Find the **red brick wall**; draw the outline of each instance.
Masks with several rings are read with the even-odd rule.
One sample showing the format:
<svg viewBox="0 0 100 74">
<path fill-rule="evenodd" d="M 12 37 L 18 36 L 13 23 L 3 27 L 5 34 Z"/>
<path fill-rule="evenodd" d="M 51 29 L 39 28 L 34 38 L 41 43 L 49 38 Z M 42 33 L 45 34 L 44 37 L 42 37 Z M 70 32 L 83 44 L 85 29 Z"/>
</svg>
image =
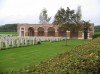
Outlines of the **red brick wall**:
<svg viewBox="0 0 100 74">
<path fill-rule="evenodd" d="M 57 36 L 61 36 L 61 35 L 66 37 L 66 36 L 70 38 L 71 37 L 83 38 L 82 37 L 82 32 L 81 31 L 76 33 L 72 33 L 69 31 L 68 31 L 64 33 L 58 32 L 58 26 L 55 26 L 51 24 L 18 24 L 17 27 L 17 32 L 19 36 L 20 34 L 21 28 L 25 28 L 25 32 L 24 30 L 25 34 L 25 36 L 28 36 L 28 30 L 31 26 L 34 30 L 34 36 L 38 36 L 38 28 L 41 27 L 44 29 L 44 36 L 46 36 L 47 38 L 48 34 L 48 28 L 53 27 L 54 29 L 55 35 L 53 36 L 59 37 Z M 90 27 L 92 31 L 89 35 L 90 39 L 92 37 L 94 29 L 93 27 L 94 27 L 93 23 Z M 51 35 L 53 35 L 52 33 Z"/>
<path fill-rule="evenodd" d="M 81 38 L 82 38 L 82 32 L 80 30 L 78 33 L 78 37 Z"/>
<path fill-rule="evenodd" d="M 55 32 L 55 36 L 58 37 L 58 32 Z"/>
</svg>

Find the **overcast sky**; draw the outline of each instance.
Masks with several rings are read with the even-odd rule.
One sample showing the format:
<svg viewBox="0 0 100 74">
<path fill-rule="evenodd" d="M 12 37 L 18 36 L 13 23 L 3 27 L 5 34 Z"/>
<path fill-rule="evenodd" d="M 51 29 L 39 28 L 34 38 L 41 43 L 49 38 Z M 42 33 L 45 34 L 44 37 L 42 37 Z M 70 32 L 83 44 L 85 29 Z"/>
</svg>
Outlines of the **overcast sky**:
<svg viewBox="0 0 100 74">
<path fill-rule="evenodd" d="M 52 16 L 52 20 L 58 9 L 62 7 L 63 8 L 70 7 L 68 8 L 76 10 L 79 5 L 81 6 L 82 12 L 82 19 L 86 21 L 90 20 L 90 22 L 95 24 L 96 25 L 100 25 L 100 0 L 0 0 L 0 25 L 6 24 L 17 23 L 27 23 L 34 24 L 39 23 L 39 16 L 42 9 L 45 8 L 47 9 L 49 17 L 50 16 Z"/>
</svg>

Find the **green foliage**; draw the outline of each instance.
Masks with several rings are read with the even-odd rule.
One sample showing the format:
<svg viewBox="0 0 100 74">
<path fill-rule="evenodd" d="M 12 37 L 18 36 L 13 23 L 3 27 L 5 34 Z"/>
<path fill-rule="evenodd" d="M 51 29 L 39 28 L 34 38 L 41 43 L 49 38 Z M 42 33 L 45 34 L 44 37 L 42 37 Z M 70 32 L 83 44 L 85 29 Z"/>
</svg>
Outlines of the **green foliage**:
<svg viewBox="0 0 100 74">
<path fill-rule="evenodd" d="M 1 50 L 0 53 L 0 71 L 4 71 L 2 72 L 8 71 L 17 70 L 21 69 L 22 69 L 22 71 L 25 66 L 25 70 L 28 66 L 38 65 L 41 61 L 47 60 L 45 59 L 50 59 L 57 55 L 58 54 L 66 52 L 64 51 L 69 51 L 73 48 L 81 43 L 87 42 L 87 39 L 86 41 L 84 40 L 68 40 L 68 45 L 66 46 L 64 45 L 65 41 L 55 42 L 49 43 L 51 42 L 43 42 L 39 45 L 28 46 L 24 47 L 15 48 L 11 48 L 7 50 Z"/>
<path fill-rule="evenodd" d="M 87 29 L 88 31 L 88 27 L 89 28 L 91 24 L 90 25 L 89 21 L 85 21 L 83 20 L 82 22 L 83 26 L 82 24 L 83 28 L 83 29 Z"/>
<path fill-rule="evenodd" d="M 0 28 L 0 32 L 16 32 L 17 30 L 17 24 L 4 24 L 6 25 L 1 25 Z"/>
<path fill-rule="evenodd" d="M 95 38 L 100 37 L 100 32 L 95 32 L 93 36 L 93 38 Z"/>
<path fill-rule="evenodd" d="M 60 54 L 52 59 L 41 62 L 42 63 L 37 66 L 35 66 L 27 67 L 18 71 L 21 74 L 21 73 L 28 74 L 32 74 L 30 73 L 35 74 L 100 74 L 100 37 L 95 39 L 87 43 L 81 44 L 77 46 L 73 49 L 70 51 L 68 51 L 62 54 Z M 17 72 L 16 70 L 15 72 Z"/>
<path fill-rule="evenodd" d="M 58 27 L 63 27 L 63 29 L 73 31 L 77 31 L 84 30 L 84 28 L 87 28 L 88 29 L 90 25 L 89 21 L 82 21 L 81 19 L 82 17 L 81 12 L 81 8 L 80 5 L 77 9 L 76 13 L 75 10 L 71 10 L 68 6 L 67 9 L 61 8 L 59 9 L 54 18 L 53 24 L 58 25 L 60 26 Z"/>
<path fill-rule="evenodd" d="M 100 37 L 94 40 L 89 42 L 90 43 L 83 44 L 79 46 L 76 47 L 69 52 L 63 53 L 65 54 L 60 54 L 56 57 L 50 60 L 42 62 L 41 63 L 38 67 L 34 68 L 36 69 L 32 71 L 34 72 L 32 73 L 37 72 L 39 74 L 43 73 L 44 74 L 99 74 L 100 72 L 100 53 L 99 55 L 100 51 L 100 45 L 99 47 L 100 43 Z M 29 69 L 28 72 L 31 72 Z"/>
<path fill-rule="evenodd" d="M 100 32 L 100 25 L 96 26 L 94 28 L 95 33 L 96 32 Z"/>
<path fill-rule="evenodd" d="M 100 34 L 100 32 L 94 32 L 94 34 Z"/>
<path fill-rule="evenodd" d="M 81 21 L 81 8 L 79 7 L 77 11 L 77 12 L 76 14 L 74 10 L 70 10 L 70 9 L 68 6 L 66 10 L 64 8 L 60 8 L 56 14 L 54 18 L 54 22 L 52 22 L 56 25 L 60 25 L 58 26 L 65 28 L 66 30 L 75 31 L 80 30 L 81 24 L 80 25 Z"/>
</svg>

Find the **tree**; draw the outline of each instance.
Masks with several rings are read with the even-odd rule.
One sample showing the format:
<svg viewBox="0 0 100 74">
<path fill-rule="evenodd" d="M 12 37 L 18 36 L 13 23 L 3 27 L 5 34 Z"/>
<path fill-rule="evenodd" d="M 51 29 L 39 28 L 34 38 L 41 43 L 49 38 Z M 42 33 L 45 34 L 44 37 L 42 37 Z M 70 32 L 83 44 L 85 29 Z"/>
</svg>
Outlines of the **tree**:
<svg viewBox="0 0 100 74">
<path fill-rule="evenodd" d="M 90 26 L 91 25 L 89 21 L 84 21 L 83 19 L 82 24 L 82 28 L 84 32 L 88 32 L 88 30 Z"/>
<path fill-rule="evenodd" d="M 83 19 L 82 24 L 82 28 L 84 32 L 84 39 L 87 39 L 88 35 L 89 28 L 91 24 L 90 25 L 89 21 L 84 21 Z"/>
<path fill-rule="evenodd" d="M 17 30 L 17 24 L 4 24 L 6 25 L 1 25 L 0 28 L 0 32 L 16 32 Z"/>
<path fill-rule="evenodd" d="M 70 27 L 72 27 L 71 30 L 74 31 L 78 31 L 82 29 L 82 22 L 81 18 L 82 18 L 81 10 L 81 6 L 78 6 L 76 13 L 73 14 L 71 18 L 72 22 L 73 20 L 73 25 Z"/>
<path fill-rule="evenodd" d="M 84 28 L 87 28 L 88 29 L 90 25 L 90 23 L 89 22 L 91 21 L 84 21 L 83 19 L 82 24 L 84 25 L 82 25 L 84 30 Z"/>
<path fill-rule="evenodd" d="M 76 13 L 75 12 L 74 10 L 70 10 L 70 9 L 68 6 L 66 10 L 64 8 L 60 8 L 56 14 L 54 18 L 54 20 L 53 24 L 60 26 L 58 27 L 63 27 L 64 30 L 68 30 L 72 32 L 77 32 L 81 30 L 86 30 L 87 32 L 90 25 L 89 21 L 82 21 L 81 18 L 82 17 L 81 10 L 81 6 L 78 6 Z"/>
<path fill-rule="evenodd" d="M 68 6 L 67 9 L 68 10 L 66 10 L 62 8 L 59 9 L 54 18 L 54 20 L 53 24 L 58 25 L 60 26 L 58 27 L 63 27 L 67 30 L 70 30 L 70 27 L 69 27 L 72 23 L 73 22 L 72 17 L 72 16 L 74 12 L 74 10 L 70 10 Z"/>
<path fill-rule="evenodd" d="M 42 24 L 48 24 L 51 19 L 51 17 L 48 17 L 47 10 L 44 8 L 40 14 L 39 19 L 39 23 Z"/>
<path fill-rule="evenodd" d="M 64 30 L 74 30 L 72 29 L 76 26 L 75 22 L 76 24 L 75 18 L 76 20 L 76 16 L 74 10 L 70 10 L 70 8 L 68 6 L 66 10 L 64 8 L 60 8 L 56 14 L 54 18 L 54 20 L 53 24 L 60 26 L 58 27 L 63 27 Z M 67 41 L 66 39 L 66 43 L 67 45 Z"/>
<path fill-rule="evenodd" d="M 95 32 L 100 32 L 100 25 L 98 25 L 94 27 Z"/>
<path fill-rule="evenodd" d="M 81 22 L 82 15 L 81 12 L 81 6 L 78 6 L 76 13 L 77 17 L 77 22 Z"/>
</svg>

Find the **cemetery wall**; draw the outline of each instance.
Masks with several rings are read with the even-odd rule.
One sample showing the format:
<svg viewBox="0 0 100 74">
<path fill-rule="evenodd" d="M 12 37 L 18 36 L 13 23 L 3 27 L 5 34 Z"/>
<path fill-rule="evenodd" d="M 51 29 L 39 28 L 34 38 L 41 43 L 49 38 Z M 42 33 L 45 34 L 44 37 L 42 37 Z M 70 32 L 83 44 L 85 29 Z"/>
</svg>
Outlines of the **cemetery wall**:
<svg viewBox="0 0 100 74">
<path fill-rule="evenodd" d="M 17 32 L 18 36 L 30 36 L 35 37 L 39 36 L 50 37 L 66 37 L 70 39 L 71 38 L 84 39 L 84 32 L 82 31 L 78 31 L 76 34 L 69 31 L 57 30 L 60 28 L 58 26 L 51 24 L 18 24 L 17 27 Z M 89 27 L 87 36 L 89 36 L 86 38 L 91 39 L 92 39 L 94 31 L 94 26 L 92 23 L 90 27 Z"/>
</svg>

